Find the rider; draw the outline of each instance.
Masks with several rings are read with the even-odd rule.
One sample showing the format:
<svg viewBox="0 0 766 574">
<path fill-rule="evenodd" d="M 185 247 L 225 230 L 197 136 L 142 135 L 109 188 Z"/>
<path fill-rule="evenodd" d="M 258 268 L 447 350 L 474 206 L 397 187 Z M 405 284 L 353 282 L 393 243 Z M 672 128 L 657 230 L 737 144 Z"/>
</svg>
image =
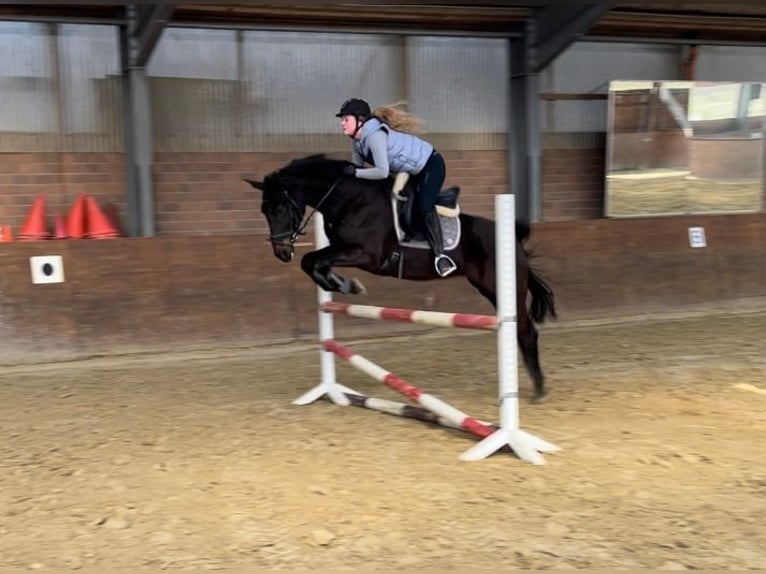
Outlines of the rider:
<svg viewBox="0 0 766 574">
<path fill-rule="evenodd" d="M 346 173 L 359 178 L 375 180 L 388 178 L 390 171 L 407 172 L 417 178 L 416 195 L 417 206 L 425 223 L 427 240 L 435 256 L 434 265 L 439 276 L 445 277 L 457 269 L 454 260 L 444 253 L 441 228 L 435 206 L 436 201 L 445 179 L 446 170 L 444 160 L 439 152 L 428 142 L 414 135 L 421 122 L 418 118 L 403 110 L 396 104 L 376 108 L 374 114 L 366 100 L 353 98 L 345 101 L 336 116 L 340 118 L 343 132 L 354 140 L 352 146 L 352 164 L 347 167 Z M 364 168 L 365 161 L 374 167 Z"/>
</svg>

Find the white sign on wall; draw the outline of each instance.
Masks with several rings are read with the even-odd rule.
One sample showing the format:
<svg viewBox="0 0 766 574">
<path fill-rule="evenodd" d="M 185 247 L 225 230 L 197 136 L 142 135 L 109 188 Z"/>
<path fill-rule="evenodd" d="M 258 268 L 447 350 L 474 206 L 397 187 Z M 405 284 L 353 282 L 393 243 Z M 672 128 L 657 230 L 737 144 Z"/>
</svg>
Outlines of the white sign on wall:
<svg viewBox="0 0 766 574">
<path fill-rule="evenodd" d="M 705 231 L 703 227 L 690 227 L 688 231 L 689 235 L 689 243 L 692 248 L 702 248 L 706 247 L 706 240 Z"/>
<path fill-rule="evenodd" d="M 30 257 L 30 261 L 31 279 L 33 284 L 64 283 L 64 273 L 62 257 L 58 255 L 55 256 L 36 256 Z"/>
</svg>

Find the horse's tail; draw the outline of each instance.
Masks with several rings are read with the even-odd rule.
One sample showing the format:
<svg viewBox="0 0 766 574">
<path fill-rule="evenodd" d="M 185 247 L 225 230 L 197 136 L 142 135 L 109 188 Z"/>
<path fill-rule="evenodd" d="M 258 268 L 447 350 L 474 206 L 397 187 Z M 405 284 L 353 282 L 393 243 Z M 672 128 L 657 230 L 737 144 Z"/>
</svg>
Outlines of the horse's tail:
<svg viewBox="0 0 766 574">
<path fill-rule="evenodd" d="M 545 280 L 540 276 L 530 267 L 528 273 L 528 288 L 532 296 L 530 308 L 530 313 L 533 320 L 538 323 L 543 323 L 548 315 L 553 319 L 557 317 L 555 305 L 554 293 Z"/>
<path fill-rule="evenodd" d="M 530 308 L 530 314 L 533 320 L 538 323 L 543 323 L 548 316 L 556 320 L 555 298 L 553 291 L 543 277 L 533 269 L 530 262 L 528 269 L 528 288 L 532 296 Z M 529 262 L 536 256 L 522 244 L 530 237 L 531 232 L 531 228 L 528 222 L 524 220 L 518 220 L 516 223 L 516 236 L 522 247 Z"/>
<path fill-rule="evenodd" d="M 524 243 L 530 236 L 531 230 L 530 226 L 528 222 L 524 220 L 517 220 L 515 224 L 515 234 L 516 238 L 520 243 Z"/>
</svg>

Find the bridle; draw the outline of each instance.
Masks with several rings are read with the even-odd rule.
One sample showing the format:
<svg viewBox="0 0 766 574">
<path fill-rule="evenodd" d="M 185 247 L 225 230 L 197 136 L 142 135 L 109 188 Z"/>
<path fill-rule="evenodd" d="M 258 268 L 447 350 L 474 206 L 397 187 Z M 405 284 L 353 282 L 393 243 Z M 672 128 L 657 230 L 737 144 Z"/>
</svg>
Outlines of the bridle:
<svg viewBox="0 0 766 574">
<path fill-rule="evenodd" d="M 288 206 L 292 222 L 292 229 L 288 231 L 275 234 L 270 234 L 269 239 L 272 245 L 281 246 L 288 246 L 293 254 L 295 250 L 295 244 L 299 236 L 305 235 L 307 227 L 314 215 L 319 209 L 322 204 L 336 187 L 343 177 L 341 175 L 332 185 L 312 210 L 306 219 L 303 221 L 303 210 L 299 205 L 289 194 L 287 189 L 283 187 L 282 191 L 287 201 Z"/>
</svg>

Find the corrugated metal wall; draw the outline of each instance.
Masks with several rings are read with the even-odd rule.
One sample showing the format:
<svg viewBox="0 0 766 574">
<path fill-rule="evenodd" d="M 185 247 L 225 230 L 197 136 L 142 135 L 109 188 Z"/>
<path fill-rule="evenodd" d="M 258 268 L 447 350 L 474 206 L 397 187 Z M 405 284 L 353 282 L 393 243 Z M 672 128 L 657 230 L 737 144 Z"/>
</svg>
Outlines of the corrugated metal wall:
<svg viewBox="0 0 766 574">
<path fill-rule="evenodd" d="M 701 81 L 742 81 L 759 82 L 766 81 L 766 47 L 747 47 L 710 46 L 700 50 L 697 66 L 697 79 Z"/>
<path fill-rule="evenodd" d="M 501 39 L 168 28 L 148 66 L 152 96 L 155 145 L 156 151 L 339 151 L 348 149 L 333 113 L 347 96 L 363 97 L 375 105 L 406 99 L 413 111 L 425 120 L 430 139 L 443 149 L 505 149 L 508 124 L 509 43 Z M 122 151 L 120 73 L 117 28 L 109 26 L 0 22 L 0 151 Z M 610 79 L 678 79 L 682 47 L 676 46 L 581 42 L 570 47 L 541 74 L 541 92 L 606 93 Z M 590 147 L 603 141 L 607 118 L 606 99 L 540 102 L 545 147 Z M 766 80 L 766 48 L 704 47 L 700 51 L 697 77 L 701 80 Z"/>
<path fill-rule="evenodd" d="M 402 88 L 402 41 L 395 37 L 334 34 L 169 29 L 147 68 L 153 87 L 156 149 L 171 151 L 279 151 L 295 149 L 319 150 L 348 145 L 341 138 L 334 115 L 343 100 L 349 97 L 400 98 Z M 206 52 L 206 57 L 196 58 L 196 50 Z"/>
<path fill-rule="evenodd" d="M 363 97 L 374 106 L 406 99 L 411 110 L 425 120 L 426 128 L 440 147 L 475 149 L 501 149 L 505 145 L 508 55 L 506 41 L 491 39 L 408 37 L 385 35 L 333 34 L 239 31 L 211 31 L 207 38 L 204 30 L 170 29 L 149 64 L 155 99 L 154 117 L 157 149 L 187 150 L 191 144 L 198 151 L 283 150 L 344 150 L 348 148 L 334 115 L 347 97 Z M 196 58 L 203 45 L 205 56 Z"/>
<path fill-rule="evenodd" d="M 493 39 L 426 37 L 414 37 L 409 40 L 407 46 L 409 69 L 408 85 L 409 89 L 408 97 L 418 115 L 424 118 L 431 131 L 437 132 L 449 139 L 440 145 L 445 148 L 460 149 L 505 149 L 508 126 L 509 72 L 509 43 L 504 40 Z"/>
<path fill-rule="evenodd" d="M 441 147 L 469 149 L 501 149 L 505 147 L 508 55 L 506 41 L 497 39 L 408 37 L 387 35 L 281 32 L 167 28 L 148 66 L 156 151 L 232 151 L 347 150 L 334 114 L 346 97 L 364 97 L 374 106 L 407 99 L 413 112 L 424 118 L 427 130 Z M 0 151 L 118 151 L 122 150 L 119 54 L 117 31 L 114 27 L 0 22 L 0 95 L 4 104 L 0 112 Z"/>
<path fill-rule="evenodd" d="M 3 22 L 0 26 L 0 139 L 0 151 L 115 151 L 121 148 L 119 74 L 117 32 L 114 27 L 77 25 Z"/>
<path fill-rule="evenodd" d="M 613 43 L 579 42 L 570 47 L 544 71 L 541 80 L 541 91 L 555 93 L 603 94 L 605 98 L 598 100 L 580 100 L 546 101 L 541 103 L 542 117 L 542 128 L 545 133 L 544 144 L 545 148 L 580 147 L 595 147 L 603 145 L 603 135 L 607 129 L 607 94 L 610 79 L 660 79 L 678 77 L 681 51 L 678 46 L 632 44 L 628 43 Z"/>
</svg>

